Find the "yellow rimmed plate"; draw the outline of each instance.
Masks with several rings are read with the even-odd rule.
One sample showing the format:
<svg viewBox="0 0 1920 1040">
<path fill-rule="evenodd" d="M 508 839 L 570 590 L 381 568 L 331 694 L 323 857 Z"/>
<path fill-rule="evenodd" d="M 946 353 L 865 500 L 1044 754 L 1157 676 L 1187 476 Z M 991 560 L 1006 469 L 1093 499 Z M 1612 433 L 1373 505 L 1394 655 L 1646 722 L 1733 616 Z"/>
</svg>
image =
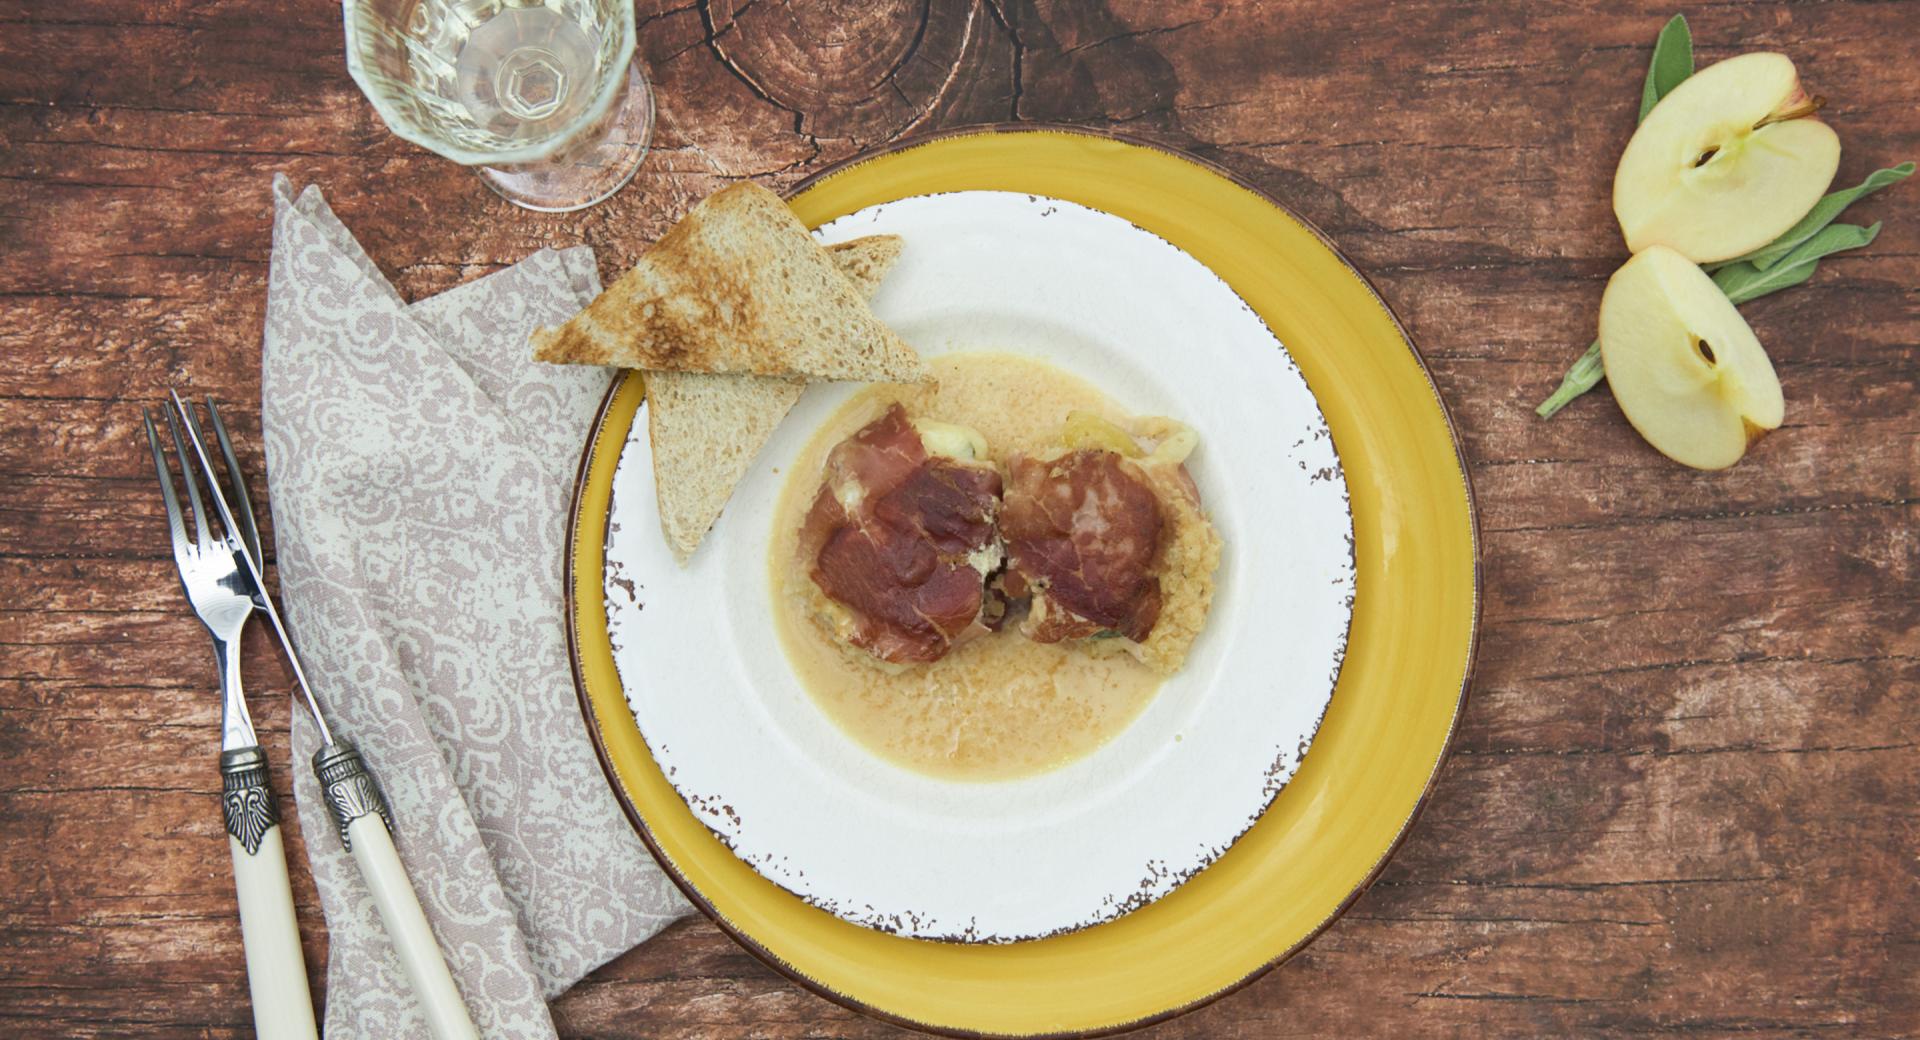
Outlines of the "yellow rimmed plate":
<svg viewBox="0 0 1920 1040">
<path fill-rule="evenodd" d="M 1451 423 L 1415 350 L 1378 295 L 1320 234 L 1274 201 L 1197 160 L 1123 138 L 1054 128 L 998 127 L 957 131 L 911 142 L 839 166 L 808 181 L 790 201 L 810 227 L 881 202 L 948 190 L 999 190 L 1057 197 L 1120 216 L 1173 243 L 1216 272 L 1263 318 L 1297 361 L 1331 428 L 1351 494 L 1358 586 L 1347 654 L 1329 710 L 1303 766 L 1258 822 L 1228 853 L 1170 895 L 1134 913 L 1084 931 L 1000 947 L 903 939 L 858 927 L 802 902 L 740 861 L 693 815 L 653 761 L 627 705 L 610 649 L 601 581 L 613 473 L 644 393 L 638 378 L 625 378 L 611 391 L 583 458 L 569 555 L 570 635 L 583 710 L 612 785 L 639 834 L 690 899 L 747 949 L 805 986 L 850 1007 L 919 1028 L 962 1035 L 1083 1035 L 1119 1030 L 1168 1017 L 1232 990 L 1300 948 L 1338 915 L 1376 874 L 1413 821 L 1450 742 L 1471 670 L 1479 609 L 1477 539 L 1471 492 Z"/>
</svg>

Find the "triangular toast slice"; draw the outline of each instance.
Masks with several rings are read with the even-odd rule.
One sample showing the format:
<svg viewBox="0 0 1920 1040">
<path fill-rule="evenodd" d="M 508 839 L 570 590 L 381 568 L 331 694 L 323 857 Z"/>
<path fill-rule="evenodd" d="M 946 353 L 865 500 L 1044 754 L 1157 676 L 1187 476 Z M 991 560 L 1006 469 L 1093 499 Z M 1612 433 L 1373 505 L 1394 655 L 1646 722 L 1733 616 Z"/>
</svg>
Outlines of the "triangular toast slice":
<svg viewBox="0 0 1920 1040">
<path fill-rule="evenodd" d="M 738 373 L 831 380 L 922 381 L 929 373 L 916 353 L 872 313 L 865 299 L 776 194 L 746 180 L 708 196 L 648 250 L 637 265 L 559 329 L 537 329 L 532 338 L 536 360 L 660 370 Z"/>
<path fill-rule="evenodd" d="M 776 427 L 801 396 L 806 382 L 799 378 L 667 371 L 645 371 L 649 428 L 662 531 L 678 562 L 686 563 L 720 515 L 733 490 Z M 885 234 L 858 239 L 828 248 L 829 257 L 864 299 L 870 299 L 901 253 L 901 238 Z"/>
</svg>

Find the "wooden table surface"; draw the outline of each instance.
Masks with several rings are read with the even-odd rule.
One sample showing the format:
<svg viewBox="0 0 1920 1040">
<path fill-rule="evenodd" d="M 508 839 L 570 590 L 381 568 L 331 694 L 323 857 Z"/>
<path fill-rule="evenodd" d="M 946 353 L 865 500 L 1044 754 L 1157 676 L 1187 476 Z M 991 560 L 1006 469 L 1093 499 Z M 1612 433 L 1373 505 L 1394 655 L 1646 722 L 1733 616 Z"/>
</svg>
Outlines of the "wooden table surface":
<svg viewBox="0 0 1920 1040">
<path fill-rule="evenodd" d="M 259 473 L 257 402 L 272 173 L 316 184 L 409 299 L 437 292 L 548 246 L 591 242 L 611 277 L 695 199 L 738 177 L 779 187 L 856 152 L 920 130 L 995 120 L 1052 120 L 1128 131 L 1219 161 L 1316 222 L 1372 277 L 1419 342 L 1462 432 L 1483 517 L 1486 615 L 1477 680 L 1457 744 L 1417 829 L 1369 893 L 1302 955 L 1243 991 L 1151 1035 L 1920 1034 L 1920 535 L 1920 409 L 1920 182 L 1891 189 L 1859 207 L 1888 226 L 1870 250 L 1826 261 L 1812 283 L 1745 308 L 1785 383 L 1789 421 L 1729 473 L 1694 474 L 1653 453 L 1600 392 L 1544 423 L 1530 409 L 1591 337 L 1603 283 L 1625 254 L 1608 206 L 1612 165 L 1631 131 L 1649 46 L 1674 1 L 1576 4 L 987 0 L 640 3 L 639 47 L 659 89 L 657 147 L 630 188 L 584 214 L 541 217 L 506 206 L 472 175 L 389 134 L 345 74 L 339 5 L 313 0 L 5 0 L 0 3 L 0 826 L 0 1034 L 227 1038 L 250 1033 L 243 963 L 212 766 L 218 709 L 205 637 L 182 609 L 157 510 L 135 406 L 178 384 L 234 402 L 247 464 Z M 694 919 L 601 969 L 554 1005 L 563 1035 L 602 1037 L 883 1037 L 901 1032 L 800 991 Z M 1919 4 L 1708 4 L 1689 11 L 1703 62 L 1756 48 L 1788 51 L 1819 94 L 1845 145 L 1839 183 L 1920 154 Z M 318 990 L 325 928 L 296 842 L 296 899 Z M 285 793 L 287 701 L 255 698 Z M 287 676 L 256 627 L 247 662 L 255 689 L 284 688 Z"/>
</svg>

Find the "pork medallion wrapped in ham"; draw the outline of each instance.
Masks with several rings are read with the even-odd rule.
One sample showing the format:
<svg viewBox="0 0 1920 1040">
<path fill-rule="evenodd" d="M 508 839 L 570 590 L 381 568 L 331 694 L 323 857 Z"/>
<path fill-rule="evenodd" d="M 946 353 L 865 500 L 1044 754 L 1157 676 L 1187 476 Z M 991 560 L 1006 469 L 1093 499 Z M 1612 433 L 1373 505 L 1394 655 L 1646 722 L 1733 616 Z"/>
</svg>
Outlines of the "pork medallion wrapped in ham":
<svg viewBox="0 0 1920 1040">
<path fill-rule="evenodd" d="M 1009 566 L 994 584 L 1008 599 L 1028 606 L 1018 631 L 1039 643 L 1085 640 L 1091 653 L 1128 652 L 1164 675 L 1178 670 L 1206 619 L 1221 542 L 1201 508 L 1199 494 L 1184 464 L 1198 442 L 1192 429 L 1166 419 L 1136 420 L 1131 433 L 1088 412 L 1070 414 L 1058 448 L 1038 455 L 1017 455 L 1008 460 L 1009 479 L 999 525 Z"/>
<path fill-rule="evenodd" d="M 911 420 L 897 402 L 886 413 L 834 448 L 826 462 L 824 480 L 800 532 L 799 551 L 824 602 L 820 613 L 839 639 L 885 663 L 897 665 L 938 661 L 957 644 L 986 632 L 997 609 L 986 598 L 985 579 L 1002 565 L 1002 549 L 996 526 L 1003 481 L 978 434 L 962 426 Z"/>
</svg>

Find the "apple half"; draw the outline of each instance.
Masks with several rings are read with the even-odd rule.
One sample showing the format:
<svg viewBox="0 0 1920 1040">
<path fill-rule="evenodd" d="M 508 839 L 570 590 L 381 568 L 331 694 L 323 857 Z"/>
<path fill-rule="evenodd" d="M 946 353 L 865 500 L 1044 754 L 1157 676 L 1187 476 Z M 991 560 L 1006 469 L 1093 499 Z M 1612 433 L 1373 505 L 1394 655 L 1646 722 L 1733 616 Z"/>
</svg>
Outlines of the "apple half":
<svg viewBox="0 0 1920 1040">
<path fill-rule="evenodd" d="M 1755 52 L 1720 61 L 1685 79 L 1650 111 L 1624 150 L 1614 180 L 1613 205 L 1630 251 L 1637 253 L 1655 244 L 1668 246 L 1700 264 L 1733 258 L 1769 244 L 1803 217 L 1828 189 L 1837 169 L 1841 145 L 1832 129 L 1812 116 L 1821 102 L 1805 95 L 1791 60 L 1779 53 Z"/>
<path fill-rule="evenodd" d="M 1632 258 L 1610 278 L 1599 311 L 1599 336 L 1606 377 L 1613 394 L 1631 424 L 1655 448 L 1673 460 L 1700 470 L 1730 467 L 1743 456 L 1749 444 L 1784 421 L 1784 402 L 1780 383 L 1763 348 L 1734 305 L 1700 267 L 1673 249 L 1655 244 Z"/>
</svg>

